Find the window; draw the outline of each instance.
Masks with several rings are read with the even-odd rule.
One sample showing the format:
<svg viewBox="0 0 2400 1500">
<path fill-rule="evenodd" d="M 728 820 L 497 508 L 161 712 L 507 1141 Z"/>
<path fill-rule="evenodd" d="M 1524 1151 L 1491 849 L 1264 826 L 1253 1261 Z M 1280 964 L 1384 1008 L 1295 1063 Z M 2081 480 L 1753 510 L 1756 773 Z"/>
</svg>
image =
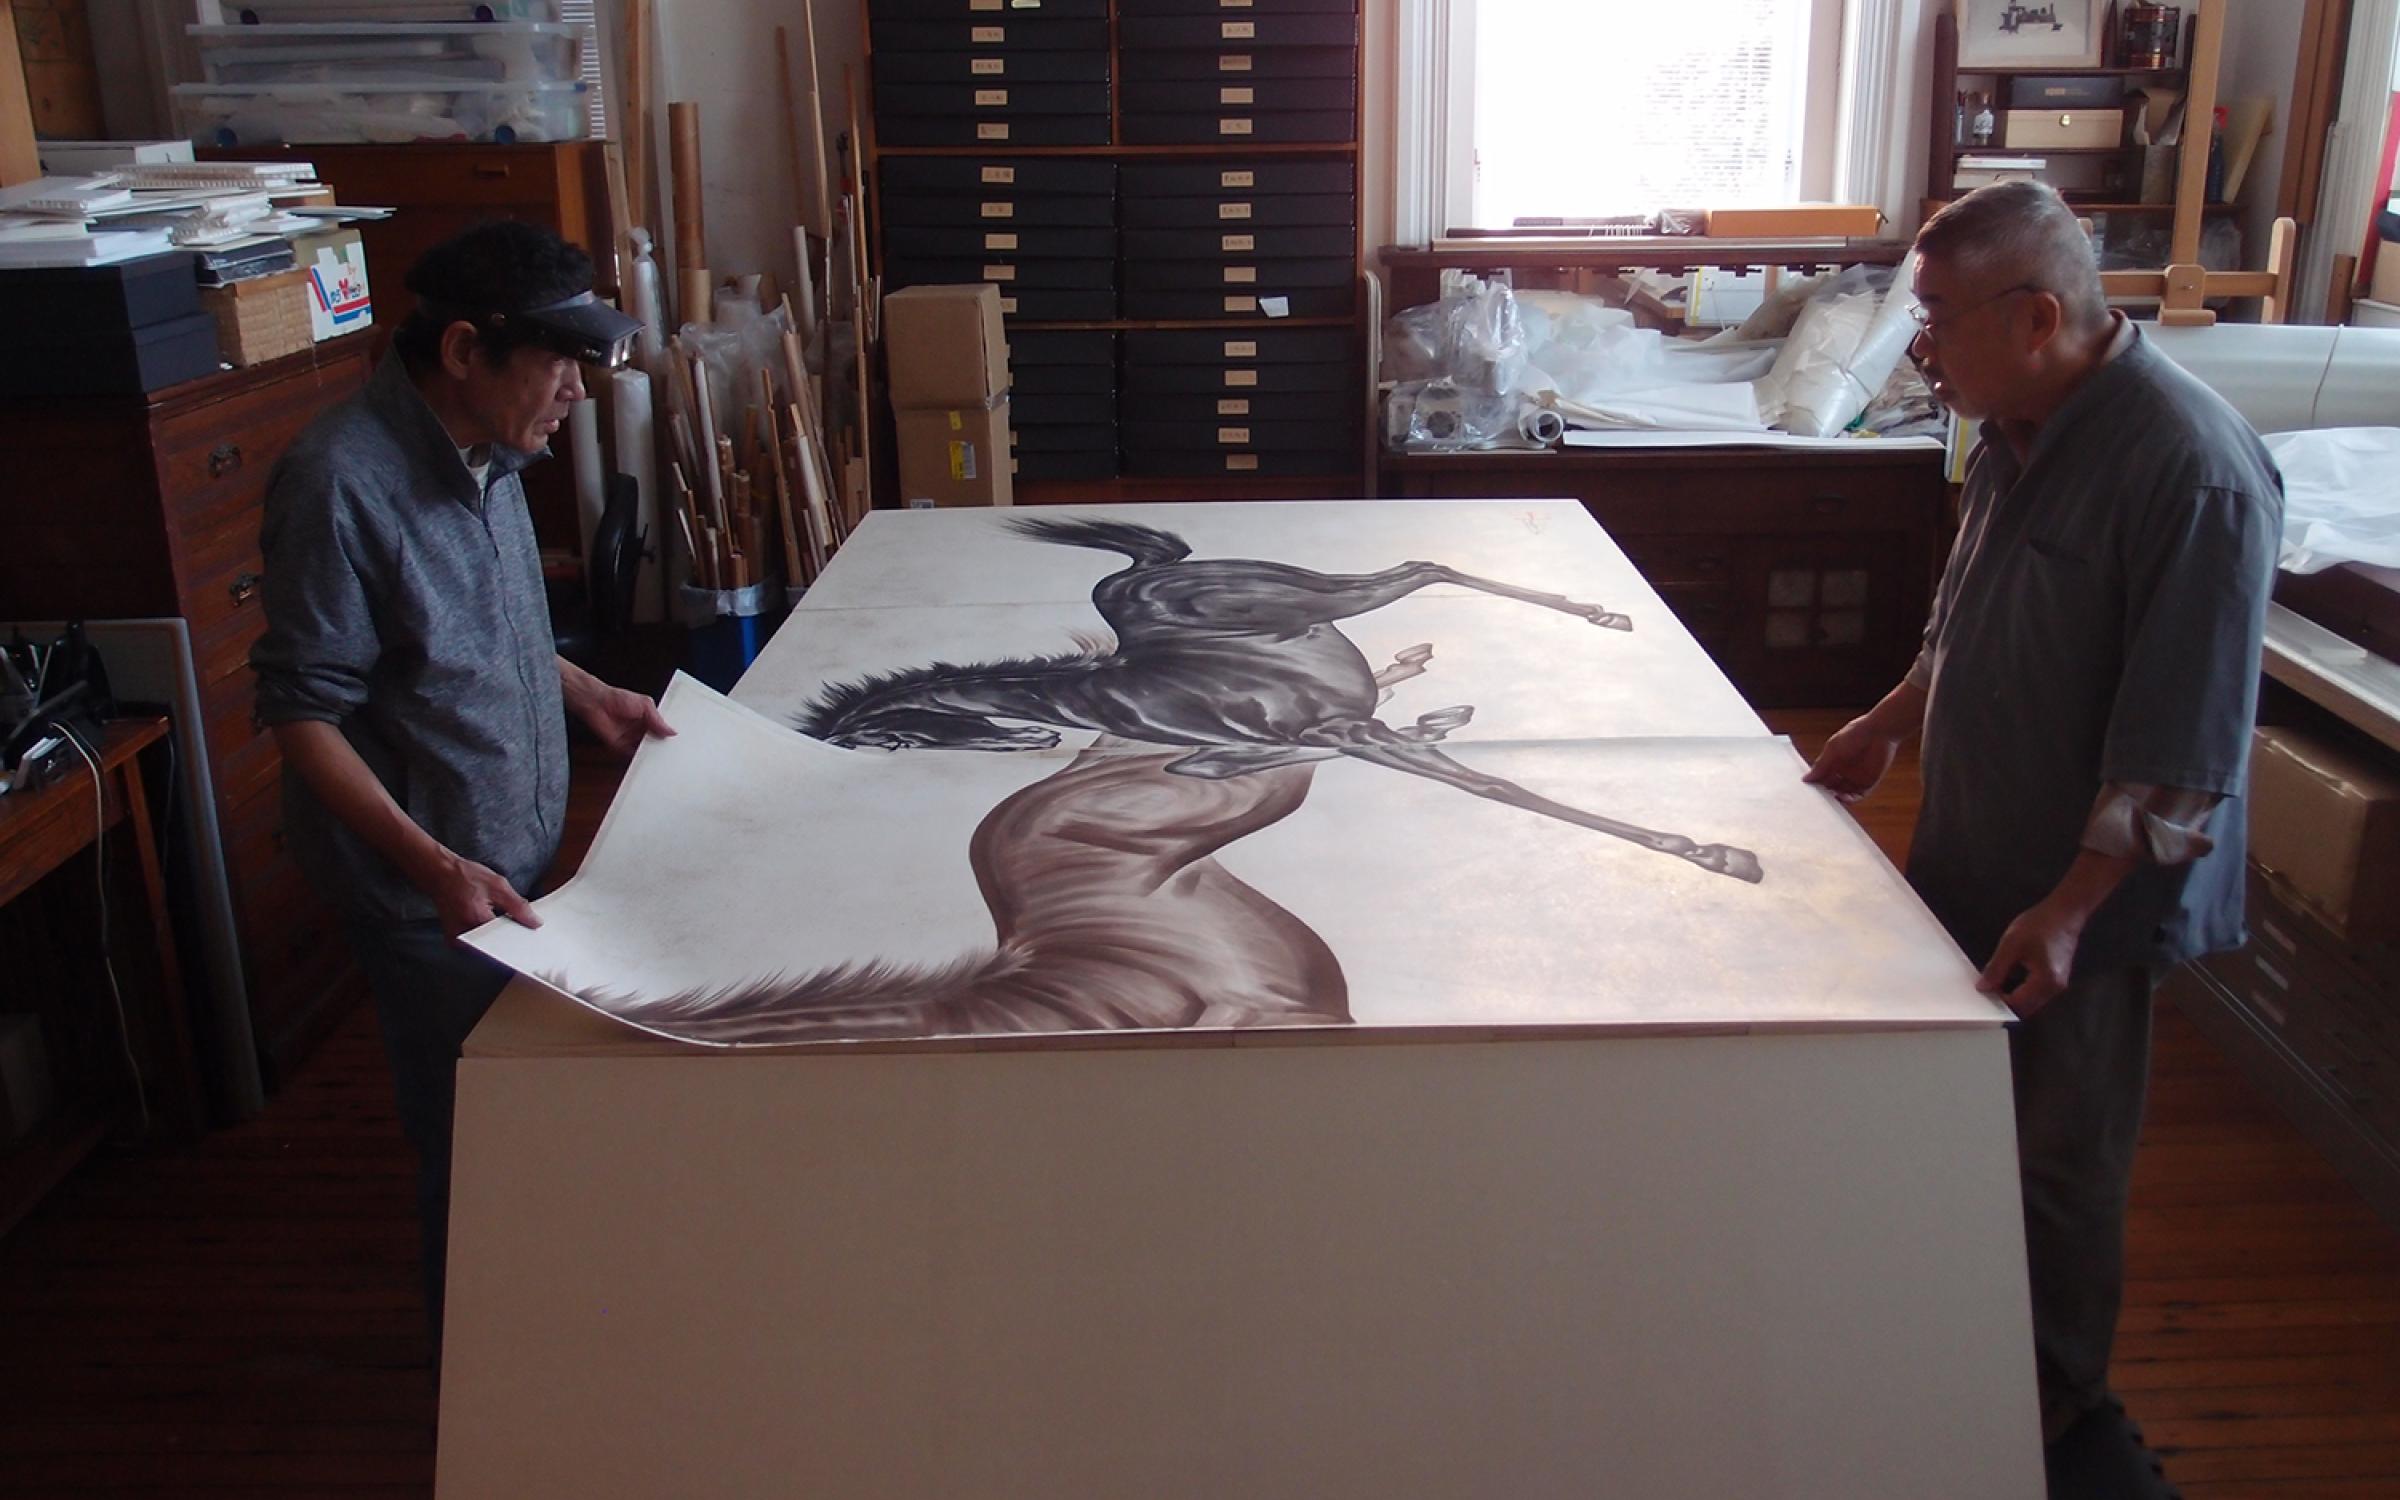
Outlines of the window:
<svg viewBox="0 0 2400 1500">
<path fill-rule="evenodd" d="M 1641 213 L 1661 208 L 1786 202 L 1831 195 L 1840 0 L 1449 0 L 1448 25 L 1465 97 L 1450 111 L 1445 222 L 1502 228 L 1520 220 Z"/>
</svg>

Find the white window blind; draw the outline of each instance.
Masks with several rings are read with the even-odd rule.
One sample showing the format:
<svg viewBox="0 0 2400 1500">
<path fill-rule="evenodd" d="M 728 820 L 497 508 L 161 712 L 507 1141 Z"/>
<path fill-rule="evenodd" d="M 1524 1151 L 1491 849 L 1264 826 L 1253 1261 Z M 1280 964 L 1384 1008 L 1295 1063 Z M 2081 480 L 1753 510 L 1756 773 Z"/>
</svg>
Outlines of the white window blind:
<svg viewBox="0 0 2400 1500">
<path fill-rule="evenodd" d="M 1473 0 L 1472 222 L 1494 228 L 1525 218 L 1606 216 L 1678 207 L 1771 203 L 1799 198 L 1813 24 L 1821 9 L 1814 0 Z"/>
</svg>

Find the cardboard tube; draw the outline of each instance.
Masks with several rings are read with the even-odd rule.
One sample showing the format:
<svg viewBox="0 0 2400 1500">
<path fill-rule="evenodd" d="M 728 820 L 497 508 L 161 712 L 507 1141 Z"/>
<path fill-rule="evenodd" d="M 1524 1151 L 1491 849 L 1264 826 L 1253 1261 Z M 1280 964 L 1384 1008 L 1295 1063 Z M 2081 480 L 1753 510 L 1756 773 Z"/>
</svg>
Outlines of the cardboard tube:
<svg viewBox="0 0 2400 1500">
<path fill-rule="evenodd" d="M 586 399 L 570 404 L 567 424 L 583 554 L 587 568 L 587 578 L 592 577 L 593 541 L 606 504 L 597 399 Z"/>
<path fill-rule="evenodd" d="M 703 171 L 701 161 L 699 106 L 691 102 L 670 102 L 668 109 L 669 140 L 673 182 L 675 252 L 682 317 L 687 321 L 708 322 L 712 314 L 703 211 Z"/>
<path fill-rule="evenodd" d="M 613 373 L 612 388 L 616 470 L 633 478 L 637 495 L 637 524 L 647 536 L 633 602 L 633 619 L 646 622 L 664 618 L 664 602 L 658 561 L 666 548 L 659 524 L 652 387 L 647 373 L 629 367 Z"/>
</svg>

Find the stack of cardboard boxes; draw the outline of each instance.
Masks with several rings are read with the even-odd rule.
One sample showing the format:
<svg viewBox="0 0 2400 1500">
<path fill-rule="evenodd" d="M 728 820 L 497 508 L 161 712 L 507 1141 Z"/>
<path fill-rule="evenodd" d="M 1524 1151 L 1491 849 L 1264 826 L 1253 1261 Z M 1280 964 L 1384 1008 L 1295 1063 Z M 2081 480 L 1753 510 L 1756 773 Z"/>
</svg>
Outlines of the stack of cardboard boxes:
<svg viewBox="0 0 2400 1500">
<path fill-rule="evenodd" d="M 899 478 L 903 503 L 910 508 L 1013 504 L 1008 355 L 998 288 L 980 284 L 912 286 L 886 295 L 882 310 L 890 395 L 895 414 Z"/>
</svg>

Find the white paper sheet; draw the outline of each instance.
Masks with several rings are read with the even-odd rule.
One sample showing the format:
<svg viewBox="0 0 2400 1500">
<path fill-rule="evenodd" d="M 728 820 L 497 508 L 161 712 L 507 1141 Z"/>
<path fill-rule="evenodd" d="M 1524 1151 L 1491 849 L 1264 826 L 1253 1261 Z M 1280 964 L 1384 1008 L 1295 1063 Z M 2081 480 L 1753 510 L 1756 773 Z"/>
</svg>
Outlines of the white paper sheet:
<svg viewBox="0 0 2400 1500">
<path fill-rule="evenodd" d="M 1592 448 L 1718 448 L 1855 449 L 1866 452 L 1900 449 L 1940 450 L 1944 446 L 1940 438 L 1931 436 L 1866 439 L 1845 437 L 1807 437 L 1778 433 L 1735 434 L 1689 431 L 1604 431 L 1570 430 L 1563 440 L 1566 446 Z"/>
</svg>

